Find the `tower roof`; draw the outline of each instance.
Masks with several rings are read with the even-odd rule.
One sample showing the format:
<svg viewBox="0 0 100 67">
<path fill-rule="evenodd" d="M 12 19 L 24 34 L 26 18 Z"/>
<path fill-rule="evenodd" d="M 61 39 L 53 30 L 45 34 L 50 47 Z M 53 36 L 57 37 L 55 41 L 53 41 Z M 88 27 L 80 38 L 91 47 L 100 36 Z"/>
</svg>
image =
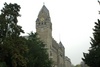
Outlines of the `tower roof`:
<svg viewBox="0 0 100 67">
<path fill-rule="evenodd" d="M 59 46 L 64 48 L 64 47 L 61 41 L 59 42 Z"/>
<path fill-rule="evenodd" d="M 49 13 L 49 11 L 44 4 L 41 10 L 47 13 Z"/>
<path fill-rule="evenodd" d="M 43 13 L 44 13 L 49 16 L 49 10 L 45 7 L 47 6 L 43 5 L 40 11 L 38 16 L 42 14 Z"/>
<path fill-rule="evenodd" d="M 60 40 L 59 45 L 62 46 L 62 42 Z"/>
</svg>

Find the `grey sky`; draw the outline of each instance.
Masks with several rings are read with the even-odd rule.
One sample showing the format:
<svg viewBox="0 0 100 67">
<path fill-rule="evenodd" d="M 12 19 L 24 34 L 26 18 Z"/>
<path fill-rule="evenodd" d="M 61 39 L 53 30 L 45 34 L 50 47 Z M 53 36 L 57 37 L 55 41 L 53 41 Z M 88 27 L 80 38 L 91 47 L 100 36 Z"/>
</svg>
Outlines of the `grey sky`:
<svg viewBox="0 0 100 67">
<path fill-rule="evenodd" d="M 0 2 L 0 9 L 1 9 L 4 3 L 4 2 L 11 3 L 9 2 L 13 3 L 17 3 L 21 6 L 21 10 L 20 14 L 23 15 L 19 18 L 19 22 L 18 24 L 22 26 L 26 33 L 26 34 L 30 32 L 31 31 L 35 32 L 35 22 L 39 12 L 43 5 L 43 2 L 45 2 L 45 6 L 47 7 L 50 13 L 51 20 L 53 25 L 53 29 L 52 34 L 55 40 L 58 42 L 61 40 L 63 44 L 65 47 L 66 51 L 65 51 L 66 56 L 68 56 L 71 60 L 73 64 L 79 64 L 81 62 L 81 58 L 83 55 L 82 53 L 87 51 L 90 45 L 89 43 L 90 41 L 90 36 L 92 36 L 92 31 L 93 33 L 92 29 L 94 26 L 94 22 L 96 22 L 98 18 L 99 17 L 98 12 L 100 8 L 100 7 L 97 1 L 95 0 L 23 0 L 25 1 L 21 0 L 3 0 L 1 1 Z"/>
</svg>

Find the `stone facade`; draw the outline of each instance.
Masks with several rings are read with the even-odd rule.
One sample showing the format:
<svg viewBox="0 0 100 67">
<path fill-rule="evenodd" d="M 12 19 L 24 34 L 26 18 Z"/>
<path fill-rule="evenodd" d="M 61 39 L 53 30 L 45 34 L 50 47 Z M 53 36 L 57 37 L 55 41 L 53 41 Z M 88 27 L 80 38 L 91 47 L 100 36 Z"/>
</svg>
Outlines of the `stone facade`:
<svg viewBox="0 0 100 67">
<path fill-rule="evenodd" d="M 60 41 L 59 45 L 54 39 L 52 36 L 52 25 L 49 13 L 49 11 L 44 4 L 38 15 L 38 17 L 36 21 L 36 31 L 38 34 L 38 35 L 40 38 L 46 45 L 45 47 L 48 49 L 49 58 L 52 59 L 53 63 L 54 61 L 53 66 L 56 67 L 71 67 L 66 65 L 69 64 L 69 61 L 71 66 L 71 64 L 70 59 L 67 59 L 66 61 L 65 53 L 65 49 L 62 43 Z"/>
<path fill-rule="evenodd" d="M 72 67 L 72 65 L 70 60 L 66 55 L 65 60 L 65 67 Z"/>
</svg>

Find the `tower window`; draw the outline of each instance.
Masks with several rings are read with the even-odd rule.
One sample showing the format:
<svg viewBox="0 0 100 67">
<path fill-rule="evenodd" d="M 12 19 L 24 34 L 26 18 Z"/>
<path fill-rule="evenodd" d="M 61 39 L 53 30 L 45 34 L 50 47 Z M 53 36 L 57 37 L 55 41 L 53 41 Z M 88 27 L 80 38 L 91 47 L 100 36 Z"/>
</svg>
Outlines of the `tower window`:
<svg viewBox="0 0 100 67">
<path fill-rule="evenodd" d="M 50 50 L 50 56 L 52 56 L 52 52 Z"/>
<path fill-rule="evenodd" d="M 42 24 L 43 26 L 43 21 Z"/>
<path fill-rule="evenodd" d="M 40 25 L 40 23 L 37 24 Z"/>
</svg>

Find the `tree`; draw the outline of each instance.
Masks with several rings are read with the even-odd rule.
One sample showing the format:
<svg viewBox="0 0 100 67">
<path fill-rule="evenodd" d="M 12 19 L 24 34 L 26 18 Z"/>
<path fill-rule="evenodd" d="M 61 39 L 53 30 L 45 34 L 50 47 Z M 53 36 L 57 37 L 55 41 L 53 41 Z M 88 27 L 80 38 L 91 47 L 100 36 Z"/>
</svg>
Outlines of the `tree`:
<svg viewBox="0 0 100 67">
<path fill-rule="evenodd" d="M 78 64 L 74 67 L 82 67 L 80 66 L 82 65 Z"/>
<path fill-rule="evenodd" d="M 98 18 L 98 22 L 95 22 L 95 25 L 93 31 L 94 31 L 93 36 L 93 38 L 91 38 L 91 43 L 90 41 L 91 46 L 89 50 L 89 53 L 83 53 L 84 57 L 83 59 L 82 57 L 83 60 L 88 66 L 93 67 L 100 67 L 100 20 Z"/>
<path fill-rule="evenodd" d="M 31 32 L 27 38 L 28 39 L 27 43 L 29 50 L 28 54 L 26 54 L 27 57 L 29 61 L 28 63 L 28 67 L 52 67 L 52 63 L 48 56 L 47 49 L 45 48 L 45 44 L 41 41 L 40 40 L 37 36 L 36 32 L 35 34 Z"/>
<path fill-rule="evenodd" d="M 27 64 L 26 59 L 24 56 L 24 55 L 27 51 L 26 42 L 25 43 L 26 39 L 24 37 L 20 36 L 20 33 L 24 33 L 24 32 L 21 28 L 21 26 L 17 25 L 18 22 L 17 17 L 21 16 L 20 15 L 19 13 L 20 9 L 20 5 L 15 4 L 17 3 L 13 4 L 10 4 L 12 3 L 8 4 L 6 3 L 5 2 L 4 7 L 1 11 L 0 18 L 0 62 L 5 62 L 7 66 L 8 67 L 26 67 Z"/>
</svg>

